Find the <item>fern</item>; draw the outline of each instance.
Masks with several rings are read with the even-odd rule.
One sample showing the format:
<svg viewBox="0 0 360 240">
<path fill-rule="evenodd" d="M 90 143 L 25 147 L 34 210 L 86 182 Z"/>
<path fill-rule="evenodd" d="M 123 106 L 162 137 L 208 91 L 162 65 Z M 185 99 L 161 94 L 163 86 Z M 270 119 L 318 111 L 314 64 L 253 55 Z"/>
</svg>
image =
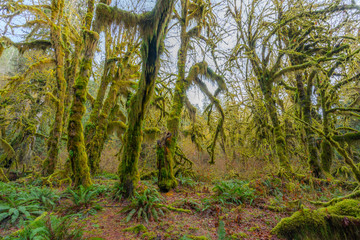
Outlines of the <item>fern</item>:
<svg viewBox="0 0 360 240">
<path fill-rule="evenodd" d="M 74 219 L 72 216 L 58 217 L 54 215 L 48 215 L 39 221 L 31 223 L 16 235 L 18 237 L 15 239 L 38 240 L 46 240 L 50 239 L 55 240 L 78 240 L 82 239 L 83 232 L 81 228 L 75 227 L 75 229 L 73 225 Z"/>
<path fill-rule="evenodd" d="M 194 188 L 196 184 L 194 180 L 190 177 L 182 176 L 180 173 L 177 177 L 179 184 L 184 187 Z"/>
<path fill-rule="evenodd" d="M 164 210 L 166 209 L 161 203 L 165 201 L 160 194 L 156 190 L 152 188 L 147 188 L 141 193 L 135 192 L 135 195 L 129 205 L 119 212 L 124 212 L 127 214 L 125 218 L 125 222 L 129 222 L 135 215 L 138 221 L 143 220 L 148 223 L 150 219 L 151 220 L 158 221 L 160 215 L 164 216 Z"/>
<path fill-rule="evenodd" d="M 245 202 L 249 202 L 251 204 L 252 202 L 255 198 L 255 190 L 249 187 L 247 182 L 236 180 L 232 180 L 230 181 L 223 181 L 215 185 L 216 186 L 212 189 L 216 194 L 214 198 L 218 202 L 222 204 L 241 204 Z"/>
<path fill-rule="evenodd" d="M 60 197 L 57 193 L 50 189 L 46 188 L 32 188 L 31 193 L 30 191 L 29 198 L 39 203 L 45 210 L 50 210 L 54 209 L 60 198 Z"/>
<path fill-rule="evenodd" d="M 41 206 L 30 199 L 25 200 L 17 198 L 13 196 L 3 197 L 5 202 L 0 203 L 0 225 L 4 227 L 4 228 L 10 226 L 22 225 L 25 220 L 31 220 L 34 216 L 38 216 L 43 212 Z"/>
<path fill-rule="evenodd" d="M 96 204 L 95 206 L 95 198 L 101 193 L 95 188 L 85 188 L 81 186 L 76 190 L 68 189 L 65 193 L 65 197 L 71 200 L 73 204 L 72 208 L 67 209 L 68 212 L 82 214 L 82 217 L 86 217 L 86 216 L 95 214 L 98 210 L 102 209 L 101 205 Z"/>
</svg>

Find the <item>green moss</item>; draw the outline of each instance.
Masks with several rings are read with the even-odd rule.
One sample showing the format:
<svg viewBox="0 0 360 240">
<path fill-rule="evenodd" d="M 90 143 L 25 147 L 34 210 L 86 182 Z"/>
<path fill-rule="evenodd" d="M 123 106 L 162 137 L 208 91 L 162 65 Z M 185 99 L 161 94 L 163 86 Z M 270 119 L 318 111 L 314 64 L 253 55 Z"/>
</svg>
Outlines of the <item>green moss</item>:
<svg viewBox="0 0 360 240">
<path fill-rule="evenodd" d="M 172 136 L 169 132 L 167 135 L 163 137 L 159 142 L 158 140 L 157 149 L 157 164 L 159 173 L 158 174 L 158 185 L 161 191 L 166 192 L 170 191 L 171 189 L 176 187 L 178 183 L 174 175 L 173 168 L 173 160 L 170 148 L 172 139 Z"/>
<path fill-rule="evenodd" d="M 328 143 L 324 138 L 321 143 L 321 153 L 320 155 L 322 167 L 324 171 L 330 173 L 331 168 L 333 160 L 334 154 L 333 150 L 330 143 Z"/>
<path fill-rule="evenodd" d="M 5 182 L 5 183 L 9 182 L 9 180 L 3 171 L 2 167 L 1 169 L 0 167 L 0 182 Z"/>
<path fill-rule="evenodd" d="M 135 234 L 138 234 L 140 232 L 146 232 L 149 230 L 142 224 L 141 224 L 131 227 L 126 228 L 121 231 L 127 232 L 131 232 Z"/>
<path fill-rule="evenodd" d="M 241 232 L 240 233 L 236 233 L 231 235 L 231 238 L 234 239 L 247 239 L 248 237 L 249 236 L 245 233 Z"/>
<path fill-rule="evenodd" d="M 143 236 L 140 236 L 144 239 L 151 240 L 156 238 L 157 236 L 158 235 L 154 232 L 147 232 L 141 235 Z"/>
<path fill-rule="evenodd" d="M 360 235 L 360 232 L 358 227 L 360 223 L 360 210 L 359 206 L 360 202 L 356 200 L 344 200 L 330 207 L 320 209 L 313 211 L 305 209 L 295 213 L 290 217 L 282 219 L 272 231 L 273 234 L 289 239 L 335 239 L 333 240 L 341 239 L 359 239 Z"/>
<path fill-rule="evenodd" d="M 142 140 L 142 126 L 146 111 L 155 88 L 155 81 L 159 71 L 160 63 L 161 46 L 164 39 L 174 4 L 174 0 L 158 1 L 153 11 L 145 14 L 134 17 L 132 13 L 118 12 L 121 16 L 121 21 L 126 21 L 123 23 L 140 25 L 141 31 L 143 37 L 141 49 L 142 67 L 142 71 L 137 92 L 131 97 L 128 115 L 128 127 L 123 139 L 124 139 L 122 158 L 119 168 L 120 181 L 125 197 L 131 196 L 140 179 L 140 175 L 138 169 L 138 163 Z M 136 17 L 144 18 L 146 21 L 138 23 Z"/>
<path fill-rule="evenodd" d="M 187 235 L 187 237 L 193 240 L 208 240 L 210 239 L 204 236 L 201 236 Z"/>
<path fill-rule="evenodd" d="M 84 39 L 85 45 L 84 49 L 85 53 L 83 58 L 81 61 L 79 75 L 76 79 L 74 87 L 74 94 L 70 111 L 68 127 L 68 140 L 67 145 L 69 154 L 71 152 L 73 153 L 69 157 L 73 174 L 73 182 L 76 187 L 82 185 L 85 187 L 91 186 L 92 182 L 90 176 L 90 170 L 88 164 L 88 158 L 86 153 L 83 127 L 82 123 L 82 119 L 86 111 L 85 104 L 87 93 L 87 87 L 89 80 L 92 67 L 92 60 L 94 56 L 99 35 L 95 32 L 84 30 Z M 90 1 L 89 5 L 90 3 L 94 1 Z"/>
</svg>

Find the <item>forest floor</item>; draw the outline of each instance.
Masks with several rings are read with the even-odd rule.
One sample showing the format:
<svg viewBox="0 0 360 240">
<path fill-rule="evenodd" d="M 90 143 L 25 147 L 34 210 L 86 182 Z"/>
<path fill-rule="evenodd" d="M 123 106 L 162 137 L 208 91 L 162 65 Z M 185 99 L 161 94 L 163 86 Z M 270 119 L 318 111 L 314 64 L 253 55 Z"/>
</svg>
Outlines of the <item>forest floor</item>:
<svg viewBox="0 0 360 240">
<path fill-rule="evenodd" d="M 126 214 L 118 212 L 129 202 L 118 204 L 102 199 L 103 210 L 97 214 L 89 217 L 83 220 L 85 226 L 85 236 L 90 237 L 100 237 L 107 240 L 126 239 L 181 239 L 181 237 L 186 236 L 190 239 L 218 239 L 219 218 L 224 221 L 226 234 L 232 238 L 229 239 L 279 239 L 269 233 L 271 230 L 281 218 L 288 216 L 290 214 L 283 212 L 274 212 L 263 208 L 264 199 L 258 198 L 251 205 L 245 204 L 237 206 L 230 204 L 214 204 L 208 210 L 202 211 L 197 211 L 190 206 L 182 206 L 191 210 L 191 213 L 169 211 L 165 216 L 160 218 L 158 222 L 152 221 L 147 224 L 141 221 L 132 221 L 126 224 L 124 221 Z M 185 199 L 191 199 L 191 202 L 196 202 L 200 203 L 209 197 L 209 187 L 202 186 L 202 188 L 195 190 L 180 187 L 174 191 L 160 194 L 164 197 L 166 203 L 170 205 Z M 136 226 L 142 223 L 148 230 L 134 233 L 123 230 L 127 228 Z"/>
<path fill-rule="evenodd" d="M 296 211 L 306 208 L 315 208 L 306 200 L 326 201 L 335 197 L 346 195 L 348 192 L 339 185 L 328 181 L 319 182 L 311 179 L 310 184 L 303 181 L 283 179 L 276 176 L 265 175 L 252 181 L 230 180 L 217 180 L 205 182 L 197 181 L 190 178 L 179 178 L 179 187 L 167 193 L 160 193 L 162 206 L 171 206 L 171 210 L 166 211 L 164 216 L 159 216 L 158 221 L 154 221 L 152 216 L 147 223 L 142 217 L 137 218 L 137 211 L 127 223 L 128 212 L 122 212 L 123 209 L 131 205 L 134 201 L 128 200 L 115 201 L 111 192 L 118 181 L 104 176 L 95 179 L 95 189 L 102 189 L 100 194 L 91 199 L 87 199 L 88 203 L 86 209 L 82 209 L 75 222 L 75 228 L 83 228 L 85 239 L 101 240 L 130 239 L 180 239 L 184 240 L 193 239 L 197 240 L 212 239 L 280 239 L 270 234 L 271 230 L 282 218 L 287 217 Z M 70 214 L 69 209 L 75 210 L 74 201 L 62 197 L 59 204 L 53 213 L 59 216 L 64 216 Z M 158 189 L 154 180 L 144 181 L 140 184 L 143 189 Z M 0 236 L 4 236 L 18 229 L 14 228 L 0 229 Z M 65 192 L 64 188 L 58 188 L 59 195 Z"/>
<path fill-rule="evenodd" d="M 219 235 L 219 222 L 223 221 L 226 239 L 280 239 L 270 233 L 271 229 L 283 218 L 289 216 L 296 211 L 304 207 L 315 208 L 304 199 L 320 200 L 325 201 L 340 195 L 344 195 L 346 191 L 336 185 L 330 183 L 325 187 L 315 183 L 308 185 L 301 181 L 289 181 L 273 176 L 252 181 L 250 185 L 255 191 L 253 198 L 245 200 L 240 204 L 231 203 L 231 198 L 219 197 L 215 190 L 218 183 L 195 182 L 191 185 L 186 181 L 170 192 L 161 194 L 167 205 L 175 206 L 190 210 L 190 213 L 174 211 L 167 212 L 165 216 L 160 218 L 158 222 L 152 221 L 145 223 L 142 219 L 138 220 L 133 219 L 127 224 L 124 220 L 128 215 L 120 212 L 122 208 L 128 205 L 129 201 L 113 202 L 108 199 L 99 199 L 104 209 L 95 215 L 82 220 L 86 237 L 97 237 L 108 240 L 125 239 L 222 239 Z M 142 231 L 137 232 L 125 231 L 129 228 L 138 226 L 142 224 L 147 228 Z"/>
</svg>

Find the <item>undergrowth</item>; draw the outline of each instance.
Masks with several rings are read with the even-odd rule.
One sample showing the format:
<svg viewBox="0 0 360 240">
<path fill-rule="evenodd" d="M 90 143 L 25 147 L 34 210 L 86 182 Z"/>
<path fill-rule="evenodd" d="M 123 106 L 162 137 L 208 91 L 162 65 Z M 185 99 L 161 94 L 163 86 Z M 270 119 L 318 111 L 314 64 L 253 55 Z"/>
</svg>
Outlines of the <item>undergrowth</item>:
<svg viewBox="0 0 360 240">
<path fill-rule="evenodd" d="M 129 205 L 121 210 L 120 212 L 124 212 L 127 214 L 124 222 L 128 222 L 135 217 L 139 221 L 143 220 L 147 223 L 152 220 L 158 221 L 160 215 L 164 216 L 164 212 L 166 209 L 162 204 L 165 200 L 156 189 L 152 188 L 147 188 L 141 193 L 136 192 Z"/>
</svg>

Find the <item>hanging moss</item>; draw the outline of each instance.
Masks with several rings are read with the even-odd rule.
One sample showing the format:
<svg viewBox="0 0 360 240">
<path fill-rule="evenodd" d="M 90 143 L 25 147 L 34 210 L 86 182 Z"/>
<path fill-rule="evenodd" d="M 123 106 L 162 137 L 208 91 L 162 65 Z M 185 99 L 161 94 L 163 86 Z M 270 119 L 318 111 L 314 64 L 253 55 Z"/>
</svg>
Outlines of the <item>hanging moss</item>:
<svg viewBox="0 0 360 240">
<path fill-rule="evenodd" d="M 17 87 L 21 82 L 25 80 L 35 72 L 39 71 L 43 69 L 52 67 L 57 65 L 57 61 L 53 59 L 50 59 L 44 58 L 33 64 L 21 75 L 17 75 L 7 79 L 10 82 L 6 85 L 8 86 L 12 86 Z"/>
<path fill-rule="evenodd" d="M 152 141 L 156 139 L 160 134 L 160 129 L 156 127 L 147 127 L 149 128 L 144 128 L 143 134 L 144 132 L 144 137 L 145 141 Z"/>
<path fill-rule="evenodd" d="M 350 199 L 352 200 L 345 200 L 338 203 L 331 207 L 323 208 L 313 211 L 305 209 L 306 210 L 301 210 L 295 213 L 290 217 L 282 219 L 272 231 L 272 233 L 280 237 L 283 237 L 287 239 L 327 239 L 331 240 L 352 239 L 360 239 L 360 214 L 359 201 Z"/>
<path fill-rule="evenodd" d="M 111 7 L 108 5 L 103 3 L 99 3 L 96 8 L 96 13 L 97 19 L 96 21 L 100 28 L 111 25 L 112 24 L 121 25 L 119 24 L 124 24 L 126 28 L 135 27 L 139 24 L 142 19 L 142 15 L 138 15 L 124 10 L 119 9 L 116 7 Z"/>
<path fill-rule="evenodd" d="M 140 175 L 138 169 L 138 162 L 142 139 L 142 125 L 148 105 L 153 94 L 155 86 L 155 82 L 159 69 L 160 62 L 161 46 L 165 36 L 167 28 L 172 12 L 174 4 L 174 0 L 158 0 L 154 9 L 150 13 L 144 14 L 144 18 L 148 18 L 150 22 L 145 25 L 141 25 L 143 38 L 141 50 L 142 64 L 142 71 L 137 92 L 131 97 L 128 115 L 128 127 L 125 133 L 121 163 L 119 167 L 120 183 L 126 197 L 132 196 L 134 188 L 138 183 L 140 179 Z"/>
<path fill-rule="evenodd" d="M 5 49 L 5 47 L 4 47 L 2 42 L 0 42 L 0 57 L 1 57 L 3 52 Z"/>
<path fill-rule="evenodd" d="M 3 36 L 2 39 L 2 41 L 0 43 L 0 57 L 1 55 L 1 47 L 3 51 L 4 49 L 4 45 L 8 46 L 13 46 L 19 50 L 20 54 L 22 54 L 29 50 L 42 50 L 44 51 L 53 46 L 53 44 L 51 41 L 47 40 L 32 40 L 34 41 L 16 43 L 12 41 L 8 38 Z"/>
<path fill-rule="evenodd" d="M 127 81 L 123 81 L 127 72 L 124 66 L 128 65 L 129 59 L 135 52 L 136 47 L 132 47 L 126 55 L 119 64 L 118 70 L 117 70 L 115 78 L 114 78 L 107 97 L 103 106 L 101 113 L 98 118 L 97 123 L 95 130 L 95 134 L 91 141 L 86 145 L 89 159 L 90 169 L 93 174 L 99 172 L 99 166 L 101 153 L 103 149 L 107 135 L 107 131 L 110 115 L 116 104 L 119 94 L 121 88 L 127 88 Z M 113 124 L 112 127 L 118 127 L 119 133 L 124 126 L 124 124 L 117 125 Z"/>
</svg>

